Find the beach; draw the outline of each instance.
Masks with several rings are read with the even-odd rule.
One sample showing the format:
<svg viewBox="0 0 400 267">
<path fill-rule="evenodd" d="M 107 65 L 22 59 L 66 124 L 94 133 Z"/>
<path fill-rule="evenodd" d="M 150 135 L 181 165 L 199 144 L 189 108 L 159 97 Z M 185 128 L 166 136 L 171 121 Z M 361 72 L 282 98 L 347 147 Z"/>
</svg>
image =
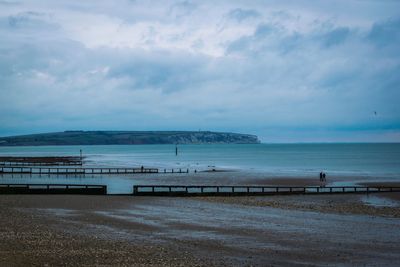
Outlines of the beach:
<svg viewBox="0 0 400 267">
<path fill-rule="evenodd" d="M 1 238 L 0 249 L 1 253 L 0 266 L 32 265 L 37 266 L 116 266 L 254 266 L 277 265 L 323 265 L 327 264 L 356 265 L 368 264 L 394 266 L 400 259 L 399 207 L 376 207 L 365 204 L 362 199 L 364 195 L 351 195 L 239 197 L 226 198 L 220 197 L 181 198 L 161 197 L 41 195 L 0 195 L 0 228 Z"/>
</svg>

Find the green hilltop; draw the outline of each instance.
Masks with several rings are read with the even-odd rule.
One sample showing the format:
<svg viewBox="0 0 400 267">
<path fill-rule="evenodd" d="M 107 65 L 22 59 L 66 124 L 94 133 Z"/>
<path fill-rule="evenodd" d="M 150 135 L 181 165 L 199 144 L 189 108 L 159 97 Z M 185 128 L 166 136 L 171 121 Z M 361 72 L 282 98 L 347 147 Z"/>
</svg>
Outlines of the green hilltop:
<svg viewBox="0 0 400 267">
<path fill-rule="evenodd" d="M 200 131 L 65 131 L 61 132 L 35 134 L 4 137 L 0 137 L 0 146 L 33 146 L 56 145 L 125 145 L 148 144 L 250 144 L 259 143 L 258 137 L 254 135 L 222 132 Z"/>
</svg>

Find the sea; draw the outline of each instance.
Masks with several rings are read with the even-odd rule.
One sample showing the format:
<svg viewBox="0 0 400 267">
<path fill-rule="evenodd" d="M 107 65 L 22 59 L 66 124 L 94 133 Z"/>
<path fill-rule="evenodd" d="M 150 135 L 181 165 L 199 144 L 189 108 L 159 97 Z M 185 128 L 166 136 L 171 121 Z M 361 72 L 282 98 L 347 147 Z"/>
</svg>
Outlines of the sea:
<svg viewBox="0 0 400 267">
<path fill-rule="evenodd" d="M 163 169 L 176 168 L 199 172 L 207 170 L 229 170 L 239 173 L 260 173 L 266 176 L 305 177 L 316 176 L 322 171 L 330 175 L 348 177 L 371 177 L 371 179 L 378 179 L 400 180 L 400 143 L 338 143 L 310 144 L 204 144 L 182 145 L 109 145 L 73 146 L 34 146 L 0 147 L 0 156 L 6 155 L 11 156 L 79 156 L 81 150 L 84 157 L 85 166 L 92 167 L 153 167 Z M 38 177 L 22 175 L 18 178 L 17 176 L 1 175 L 0 183 L 42 183 L 56 182 L 75 183 L 97 183 L 111 185 L 115 192 L 126 191 L 125 187 L 129 187 L 136 182 L 126 177 L 105 176 L 101 177 L 96 176 L 90 180 L 80 177 L 50 177 L 44 176 Z M 142 178 L 141 183 L 146 182 Z M 225 175 L 229 175 L 228 171 Z"/>
</svg>

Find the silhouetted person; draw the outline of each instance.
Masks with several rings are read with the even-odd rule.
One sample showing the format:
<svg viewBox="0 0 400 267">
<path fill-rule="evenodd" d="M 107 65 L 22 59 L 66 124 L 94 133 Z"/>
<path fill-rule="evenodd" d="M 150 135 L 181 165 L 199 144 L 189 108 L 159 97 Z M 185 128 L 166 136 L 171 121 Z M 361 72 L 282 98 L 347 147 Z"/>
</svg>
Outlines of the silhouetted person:
<svg viewBox="0 0 400 267">
<path fill-rule="evenodd" d="M 321 183 L 323 179 L 323 173 L 321 171 L 319 175 L 320 181 Z"/>
<path fill-rule="evenodd" d="M 322 177 L 324 182 L 326 182 L 326 174 L 324 173 L 323 172 Z"/>
<path fill-rule="evenodd" d="M 144 166 L 141 166 L 141 171 L 143 174 L 144 170 Z"/>
</svg>

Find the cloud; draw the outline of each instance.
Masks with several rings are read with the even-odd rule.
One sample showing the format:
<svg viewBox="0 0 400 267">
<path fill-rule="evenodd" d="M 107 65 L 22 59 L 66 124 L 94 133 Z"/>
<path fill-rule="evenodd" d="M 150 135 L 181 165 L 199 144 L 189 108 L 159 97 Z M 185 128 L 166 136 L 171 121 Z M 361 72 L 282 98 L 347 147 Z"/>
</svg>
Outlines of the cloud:
<svg viewBox="0 0 400 267">
<path fill-rule="evenodd" d="M 394 140 L 400 131 L 400 108 L 396 101 L 400 98 L 400 63 L 398 29 L 400 16 L 394 17 L 381 11 L 387 8 L 392 13 L 393 3 L 350 2 L 349 8 L 371 8 L 351 16 L 337 8 L 330 13 L 330 8 L 321 4 L 303 9 L 292 3 L 246 2 L 160 2 L 151 9 L 146 1 L 121 1 L 116 4 L 104 1 L 89 2 L 51 1 L 42 3 L 23 2 L 0 11 L 0 103 L 0 135 L 71 129 L 124 129 L 129 130 L 152 129 L 197 129 L 224 130 L 253 133 L 262 136 L 264 141 L 312 139 L 303 134 L 296 139 L 296 131 L 312 135 L 313 131 L 319 131 L 318 140 L 335 140 L 335 132 L 343 140 L 344 132 L 358 140 Z M 374 116 L 372 111 L 377 111 L 380 116 Z M 287 135 L 279 137 L 280 130 Z M 337 18 L 331 14 L 341 14 Z"/>
<path fill-rule="evenodd" d="M 323 39 L 323 45 L 328 48 L 335 45 L 338 45 L 344 42 L 350 35 L 351 34 L 349 28 L 345 27 L 339 27 L 335 29 L 334 29 L 331 31 L 324 34 Z"/>
<path fill-rule="evenodd" d="M 237 20 L 239 22 L 241 22 L 248 19 L 261 17 L 261 14 L 255 10 L 250 9 L 246 9 L 236 8 L 237 9 L 232 9 L 228 14 L 228 16 L 229 18 Z"/>
<path fill-rule="evenodd" d="M 367 36 L 368 40 L 380 47 L 387 46 L 395 46 L 398 50 L 400 47 L 400 17 L 395 19 L 391 19 L 383 22 L 377 22 L 373 24 L 373 26 Z"/>
<path fill-rule="evenodd" d="M 179 2 L 172 5 L 169 10 L 169 15 L 175 18 L 182 18 L 182 17 L 190 15 L 197 7 L 197 5 L 189 1 L 181 1 L 183 2 Z"/>
<path fill-rule="evenodd" d="M 2 0 L 1 2 L 0 0 L 0 5 L 8 6 L 12 6 L 17 5 L 20 3 L 16 1 L 10 1 Z"/>
</svg>

